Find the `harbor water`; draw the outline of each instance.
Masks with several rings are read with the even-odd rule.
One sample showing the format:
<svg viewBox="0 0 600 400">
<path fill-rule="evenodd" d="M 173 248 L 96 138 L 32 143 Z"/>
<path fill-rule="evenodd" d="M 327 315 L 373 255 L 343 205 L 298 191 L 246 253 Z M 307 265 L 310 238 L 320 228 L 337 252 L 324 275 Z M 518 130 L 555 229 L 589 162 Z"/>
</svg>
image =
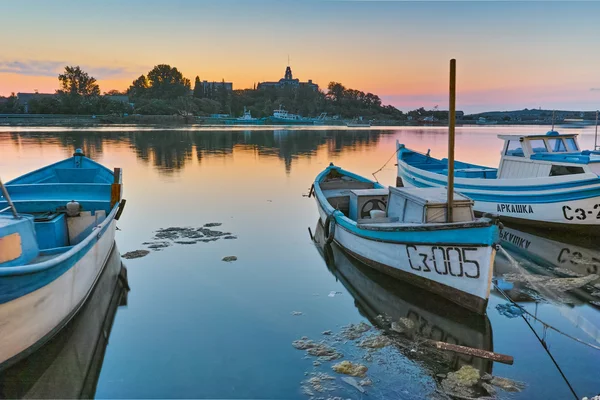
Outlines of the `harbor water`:
<svg viewBox="0 0 600 400">
<path fill-rule="evenodd" d="M 0 127 L 0 176 L 5 182 L 30 171 L 71 156 L 76 149 L 109 168 L 122 167 L 126 205 L 115 240 L 120 255 L 143 249 L 147 255 L 123 260 L 131 289 L 124 304 L 109 313 L 112 327 L 95 362 L 96 370 L 83 393 L 101 398 L 356 399 L 401 399 L 446 398 L 444 380 L 466 365 L 482 375 L 507 378 L 515 387 L 495 387 L 498 398 L 535 399 L 589 397 L 600 394 L 600 239 L 508 226 L 502 232 L 502 245 L 494 269 L 496 287 L 491 294 L 486 317 L 469 314 L 434 296 L 381 275 L 347 256 L 340 248 L 323 246 L 315 201 L 307 196 L 314 178 L 331 162 L 365 177 L 375 177 L 386 186 L 396 183 L 395 140 L 439 158 L 446 157 L 447 127 L 417 127 L 354 129 L 255 127 L 182 128 L 110 127 L 89 129 Z M 497 167 L 502 143 L 495 135 L 546 133 L 548 126 L 460 126 L 456 132 L 456 160 Z M 0 397 L 28 396 L 62 397 L 58 383 L 44 382 L 55 368 L 78 369 L 48 359 L 65 353 L 52 350 L 46 357 L 47 371 L 22 387 L 22 374 L 10 370 L 0 373 Z M 515 357 L 512 365 L 432 349 L 425 344 L 427 339 L 474 347 Z M 351 378 L 331 369 L 344 360 L 367 367 L 367 372 Z M 593 148 L 594 127 L 579 128 L 581 148 Z M 318 344 L 330 357 L 305 351 L 308 339 Z M 405 332 L 389 331 L 390 321 L 408 321 Z M 86 348 L 88 336 L 73 334 L 82 347 Z M 204 241 L 193 235 L 198 228 L 204 229 Z M 384 345 L 373 345 L 373 339 L 386 338 Z M 77 374 L 68 373 L 62 379 L 77 379 Z"/>
</svg>

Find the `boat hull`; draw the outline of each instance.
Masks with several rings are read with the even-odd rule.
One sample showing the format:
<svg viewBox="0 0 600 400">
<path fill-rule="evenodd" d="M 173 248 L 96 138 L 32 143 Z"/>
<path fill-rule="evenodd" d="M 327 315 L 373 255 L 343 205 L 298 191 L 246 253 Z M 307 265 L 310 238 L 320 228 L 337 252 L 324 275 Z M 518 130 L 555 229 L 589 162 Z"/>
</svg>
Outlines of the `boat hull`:
<svg viewBox="0 0 600 400">
<path fill-rule="evenodd" d="M 0 371 L 30 354 L 54 336 L 77 312 L 85 302 L 102 272 L 114 245 L 116 224 L 115 218 L 116 207 L 102 224 L 93 230 L 93 239 L 79 251 L 64 259 L 51 268 L 65 268 L 66 271 L 47 284 L 33 291 L 0 304 Z M 31 279 L 42 279 L 47 270 L 31 274 Z"/>
<path fill-rule="evenodd" d="M 492 245 L 464 244 L 446 241 L 435 243 L 396 241 L 391 237 L 386 240 L 364 237 L 353 232 L 336 222 L 333 240 L 350 255 L 365 264 L 389 276 L 405 281 L 439 295 L 450 301 L 479 314 L 485 314 L 490 291 L 495 250 Z M 317 203 L 321 223 L 325 224 L 328 214 L 317 196 Z M 456 231 L 456 238 L 466 233 Z M 450 231 L 448 237 L 454 236 Z"/>
<path fill-rule="evenodd" d="M 600 226 L 600 183 L 593 181 L 569 181 L 562 177 L 550 178 L 547 186 L 542 185 L 532 186 L 536 179 L 481 179 L 455 178 L 455 190 L 460 193 L 474 200 L 474 211 L 480 214 L 487 213 L 497 215 L 502 220 L 509 223 L 555 229 L 560 228 L 597 234 Z M 397 186 L 414 187 L 447 187 L 447 176 L 410 166 L 399 157 L 398 161 Z"/>
</svg>

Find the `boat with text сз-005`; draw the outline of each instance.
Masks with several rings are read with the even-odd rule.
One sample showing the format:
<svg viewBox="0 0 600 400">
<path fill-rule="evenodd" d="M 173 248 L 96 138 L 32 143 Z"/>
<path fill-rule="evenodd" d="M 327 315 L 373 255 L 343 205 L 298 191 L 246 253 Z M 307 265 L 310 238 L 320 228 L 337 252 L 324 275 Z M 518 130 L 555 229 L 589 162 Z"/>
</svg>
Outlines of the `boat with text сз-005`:
<svg viewBox="0 0 600 400">
<path fill-rule="evenodd" d="M 483 314 L 489 298 L 496 244 L 499 239 L 499 228 L 495 221 L 487 218 L 475 219 L 473 215 L 472 200 L 457 194 L 452 202 L 451 217 L 448 216 L 447 190 L 442 188 L 386 188 L 379 184 L 344 170 L 332 164 L 317 176 L 313 188 L 321 221 L 324 225 L 326 243 L 334 241 L 353 257 L 384 273 L 426 289 L 475 312 Z"/>
<path fill-rule="evenodd" d="M 110 170 L 88 158 L 78 149 L 72 157 L 24 175 L 0 186 L 2 193 L 0 200 L 0 370 L 29 354 L 51 338 L 77 313 L 94 288 L 113 249 L 116 224 L 125 203 L 122 197 L 122 181 L 120 169 Z"/>
<path fill-rule="evenodd" d="M 600 224 L 600 152 L 587 150 L 581 151 L 575 134 L 560 134 L 553 130 L 544 135 L 498 135 L 505 141 L 498 169 L 455 161 L 455 191 L 474 200 L 475 212 L 496 214 L 505 221 L 540 227 L 583 230 L 593 233 Z M 434 187 L 443 187 L 447 186 L 448 160 L 435 158 L 409 149 L 397 142 L 398 175 L 397 186 Z"/>
</svg>

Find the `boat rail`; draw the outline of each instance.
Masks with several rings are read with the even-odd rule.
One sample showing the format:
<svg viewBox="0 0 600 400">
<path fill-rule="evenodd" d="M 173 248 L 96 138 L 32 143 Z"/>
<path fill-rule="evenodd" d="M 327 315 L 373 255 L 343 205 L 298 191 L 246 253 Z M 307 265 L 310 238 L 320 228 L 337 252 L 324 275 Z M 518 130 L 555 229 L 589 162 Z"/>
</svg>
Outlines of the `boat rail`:
<svg viewBox="0 0 600 400">
<path fill-rule="evenodd" d="M 0 180 L 0 189 L 2 193 L 2 195 L 6 200 L 8 204 L 8 207 L 3 208 L 5 209 L 0 209 L 0 212 L 4 212 L 10 210 L 11 210 L 13 215 L 15 219 L 19 219 L 20 217 L 10 197 L 8 192 L 1 179 Z"/>
</svg>

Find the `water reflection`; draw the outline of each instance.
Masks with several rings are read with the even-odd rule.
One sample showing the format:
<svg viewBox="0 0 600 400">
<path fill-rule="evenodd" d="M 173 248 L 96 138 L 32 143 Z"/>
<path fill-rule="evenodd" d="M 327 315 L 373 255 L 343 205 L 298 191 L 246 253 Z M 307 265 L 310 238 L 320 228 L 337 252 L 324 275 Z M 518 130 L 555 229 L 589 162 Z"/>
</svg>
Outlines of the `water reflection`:
<svg viewBox="0 0 600 400">
<path fill-rule="evenodd" d="M 163 172 L 172 172 L 184 168 L 195 157 L 200 162 L 208 155 L 231 155 L 235 146 L 254 150 L 260 156 L 274 156 L 283 160 L 287 174 L 291 171 L 293 160 L 298 157 L 312 157 L 320 146 L 326 145 L 329 153 L 339 153 L 348 148 L 358 148 L 362 146 L 371 146 L 377 144 L 382 135 L 394 131 L 366 130 L 347 131 L 343 130 L 291 130 L 278 129 L 274 130 L 184 131 L 172 130 L 134 131 L 124 132 L 106 131 L 27 132 L 17 133 L 0 133 L 0 140 L 7 135 L 15 146 L 37 146 L 53 144 L 58 145 L 69 155 L 77 148 L 81 148 L 87 156 L 96 159 L 103 155 L 106 143 L 125 145 L 133 149 L 138 158 L 153 165 Z"/>
<path fill-rule="evenodd" d="M 512 260 L 501 253 L 498 254 L 494 268 L 494 275 L 500 279 L 500 284 L 514 301 L 538 301 L 543 300 L 556 301 L 567 304 L 578 305 L 589 303 L 593 307 L 600 309 L 600 297 L 594 296 L 598 289 L 591 285 L 586 283 L 572 288 L 560 286 L 555 288 L 557 281 L 551 281 L 551 289 L 546 286 L 549 278 L 584 278 L 579 281 L 592 283 L 600 271 L 600 252 L 594 239 L 579 236 L 571 238 L 533 229 L 506 227 L 500 233 L 502 247 L 507 250 Z"/>
<path fill-rule="evenodd" d="M 93 398 L 101 369 L 108 340 L 118 307 L 126 305 L 128 288 L 126 269 L 122 265 L 118 249 L 115 246 L 93 292 L 76 317 L 52 339 L 28 357 L 0 373 L 0 398 Z"/>
<path fill-rule="evenodd" d="M 330 246 L 325 244 L 322 224 L 318 221 L 315 232 L 315 242 L 331 273 L 335 275 L 354 298 L 357 309 L 375 326 L 381 326 L 380 315 L 388 317 L 394 322 L 406 317 L 414 322 L 417 337 L 491 351 L 493 351 L 492 330 L 488 317 L 469 312 L 440 297 L 406 283 L 388 277 L 352 258 L 333 242 Z M 459 369 L 464 365 L 470 365 L 484 373 L 492 373 L 492 361 L 471 356 L 444 351 L 442 355 L 446 369 L 454 371 Z M 438 370 L 441 365 L 435 365 L 431 367 Z"/>
</svg>

